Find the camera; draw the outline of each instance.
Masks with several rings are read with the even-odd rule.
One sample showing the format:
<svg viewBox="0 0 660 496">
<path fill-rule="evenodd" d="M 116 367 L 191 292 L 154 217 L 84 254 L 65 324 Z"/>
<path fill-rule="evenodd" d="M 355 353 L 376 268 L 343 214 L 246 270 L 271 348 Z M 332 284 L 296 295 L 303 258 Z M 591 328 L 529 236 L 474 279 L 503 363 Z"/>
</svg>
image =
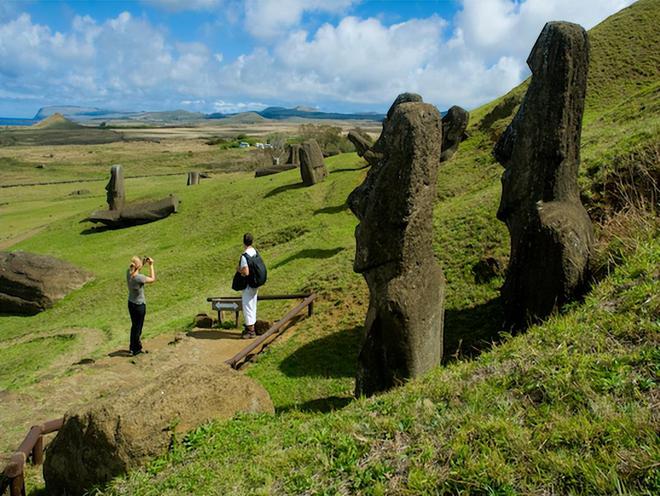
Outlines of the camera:
<svg viewBox="0 0 660 496">
<path fill-rule="evenodd" d="M 144 265 L 148 263 L 151 259 L 150 257 L 144 256 L 142 258 L 142 264 Z"/>
</svg>

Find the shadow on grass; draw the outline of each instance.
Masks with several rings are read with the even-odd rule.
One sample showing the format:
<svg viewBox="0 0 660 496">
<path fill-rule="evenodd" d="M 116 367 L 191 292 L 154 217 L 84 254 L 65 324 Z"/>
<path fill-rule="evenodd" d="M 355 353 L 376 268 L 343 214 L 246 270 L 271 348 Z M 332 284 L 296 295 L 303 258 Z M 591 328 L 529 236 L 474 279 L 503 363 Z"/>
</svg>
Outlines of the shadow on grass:
<svg viewBox="0 0 660 496">
<path fill-rule="evenodd" d="M 352 402 L 354 398 L 350 397 L 336 396 L 330 396 L 330 397 L 315 399 L 299 404 L 288 405 L 283 407 L 277 408 L 277 413 L 280 413 L 290 411 L 297 411 L 311 413 L 327 413 L 332 411 L 339 410 L 343 408 Z"/>
<path fill-rule="evenodd" d="M 362 332 L 362 325 L 351 328 L 342 330 L 310 342 L 299 348 L 283 360 L 279 365 L 279 369 L 288 377 L 313 377 L 336 378 L 355 377 L 358 349 Z"/>
<path fill-rule="evenodd" d="M 462 309 L 447 309 L 445 313 L 444 334 L 444 345 L 443 362 L 447 363 L 460 359 L 476 357 L 483 352 L 490 350 L 494 344 L 500 341 L 503 322 L 503 310 L 500 296 L 476 306 Z"/>
<path fill-rule="evenodd" d="M 187 332 L 187 336 L 197 339 L 210 339 L 215 340 L 220 339 L 241 340 L 241 335 L 239 331 L 230 332 L 225 330 L 195 330 Z"/>
<path fill-rule="evenodd" d="M 293 184 L 289 184 L 277 187 L 265 194 L 263 198 L 269 198 L 291 190 L 295 190 L 300 189 L 306 187 L 301 183 L 295 183 Z"/>
<path fill-rule="evenodd" d="M 328 207 L 321 208 L 314 211 L 314 215 L 323 214 L 334 214 L 342 212 L 348 210 L 349 206 L 345 203 L 340 205 Z"/>
<path fill-rule="evenodd" d="M 337 169 L 330 171 L 330 174 L 346 172 L 351 172 L 363 170 L 368 168 L 370 166 L 367 164 L 361 166 L 352 168 L 343 168 Z"/>
<path fill-rule="evenodd" d="M 125 349 L 120 349 L 122 350 L 117 350 L 107 354 L 108 357 L 132 357 L 132 355 L 130 351 Z"/>
<path fill-rule="evenodd" d="M 100 233 L 112 230 L 116 230 L 117 229 L 109 226 L 101 225 L 99 226 L 94 226 L 84 229 L 79 233 L 83 235 L 88 235 Z"/>
<path fill-rule="evenodd" d="M 273 265 L 274 269 L 285 265 L 293 261 L 307 258 L 308 259 L 326 259 L 334 256 L 344 250 L 343 246 L 338 248 L 326 249 L 303 249 L 279 262 Z"/>
</svg>

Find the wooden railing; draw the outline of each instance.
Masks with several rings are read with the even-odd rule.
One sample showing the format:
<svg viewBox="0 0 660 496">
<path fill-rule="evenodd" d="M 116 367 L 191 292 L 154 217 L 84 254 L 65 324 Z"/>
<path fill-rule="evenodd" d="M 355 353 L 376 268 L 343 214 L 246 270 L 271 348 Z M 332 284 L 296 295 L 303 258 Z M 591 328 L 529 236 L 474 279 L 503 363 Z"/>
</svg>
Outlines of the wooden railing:
<svg viewBox="0 0 660 496">
<path fill-rule="evenodd" d="M 64 419 L 60 418 L 46 422 L 44 424 L 32 426 L 27 435 L 16 451 L 11 457 L 2 474 L 3 479 L 0 482 L 0 495 L 4 494 L 8 487 L 10 496 L 26 496 L 25 481 L 25 466 L 26 462 L 30 462 L 35 465 L 42 465 L 44 458 L 44 436 L 62 429 Z"/>
</svg>

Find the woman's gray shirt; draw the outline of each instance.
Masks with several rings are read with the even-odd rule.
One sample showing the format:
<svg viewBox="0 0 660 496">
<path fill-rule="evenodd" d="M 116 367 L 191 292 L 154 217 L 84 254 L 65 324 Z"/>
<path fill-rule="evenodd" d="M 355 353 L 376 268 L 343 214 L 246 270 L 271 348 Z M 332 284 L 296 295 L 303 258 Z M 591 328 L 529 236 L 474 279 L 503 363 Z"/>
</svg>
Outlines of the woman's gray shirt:
<svg viewBox="0 0 660 496">
<path fill-rule="evenodd" d="M 129 302 L 140 305 L 141 304 L 145 304 L 144 285 L 146 282 L 147 276 L 138 273 L 133 277 L 131 277 L 131 273 L 128 269 L 127 274 L 128 298 Z"/>
</svg>

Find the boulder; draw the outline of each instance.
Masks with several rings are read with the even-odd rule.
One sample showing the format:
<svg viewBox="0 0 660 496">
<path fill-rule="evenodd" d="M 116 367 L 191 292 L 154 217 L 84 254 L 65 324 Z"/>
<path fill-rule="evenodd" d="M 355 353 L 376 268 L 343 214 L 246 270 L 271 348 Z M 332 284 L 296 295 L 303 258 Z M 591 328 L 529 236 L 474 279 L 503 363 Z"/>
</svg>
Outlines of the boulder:
<svg viewBox="0 0 660 496">
<path fill-rule="evenodd" d="M 358 129 L 354 129 L 349 131 L 347 136 L 349 140 L 354 146 L 359 157 L 363 157 L 373 144 L 373 142 L 369 135 L 365 133 Z"/>
<path fill-rule="evenodd" d="M 123 170 L 121 165 L 113 165 L 111 168 L 111 177 L 105 188 L 107 192 L 107 202 L 110 210 L 120 210 L 123 208 L 125 201 L 125 191 Z"/>
<path fill-rule="evenodd" d="M 582 295 L 587 288 L 589 257 L 594 238 L 592 224 L 580 200 L 580 193 L 577 181 L 580 158 L 580 140 L 589 62 L 587 33 L 580 25 L 563 22 L 550 22 L 545 25 L 527 61 L 532 73 L 531 82 L 518 112 L 495 146 L 493 155 L 505 168 L 502 178 L 502 194 L 497 217 L 507 225 L 511 240 L 511 253 L 507 275 L 502 291 L 507 330 L 522 329 L 545 318 L 567 302 Z"/>
<path fill-rule="evenodd" d="M 328 174 L 323 158 L 323 154 L 320 147 L 316 141 L 312 139 L 303 143 L 300 148 L 300 170 L 302 181 L 305 186 L 311 186 L 324 180 Z"/>
<path fill-rule="evenodd" d="M 443 132 L 442 139 L 443 137 L 441 157 L 441 162 L 451 159 L 458 149 L 460 142 L 465 139 L 469 118 L 469 112 L 458 106 L 452 106 L 448 111 L 446 115 L 442 118 Z"/>
<path fill-rule="evenodd" d="M 72 410 L 65 414 L 64 425 L 48 447 L 43 470 L 47 493 L 53 495 L 81 495 L 94 486 L 106 484 L 111 479 L 143 464 L 167 451 L 175 433 L 183 433 L 211 420 L 228 419 L 240 412 L 257 413 L 274 413 L 274 408 L 268 393 L 257 382 L 225 365 L 184 364 L 160 375 L 139 387 L 109 395 L 96 401 L 93 405 Z"/>
<path fill-rule="evenodd" d="M 389 112 L 378 142 L 382 156 L 371 168 L 364 182 L 349 195 L 348 205 L 360 221 L 355 233 L 356 240 L 355 271 L 364 275 L 370 291 L 369 307 L 365 324 L 365 334 L 359 355 L 356 382 L 356 395 L 370 395 L 390 388 L 411 377 L 417 376 L 440 364 L 443 349 L 444 293 L 444 276 L 434 257 L 432 246 L 433 233 L 432 216 L 442 137 L 441 117 L 435 106 L 408 99 Z"/>
<path fill-rule="evenodd" d="M 109 227 L 118 228 L 143 224 L 163 219 L 178 211 L 179 200 L 176 196 L 172 195 L 161 200 L 134 204 L 125 206 L 120 210 L 110 210 L 96 211 L 84 220 L 96 223 L 101 223 Z"/>
<path fill-rule="evenodd" d="M 212 328 L 214 323 L 214 318 L 205 313 L 200 313 L 195 316 L 193 322 L 193 326 L 196 328 Z"/>
<path fill-rule="evenodd" d="M 55 302 L 61 299 L 69 293 L 81 287 L 94 277 L 91 273 L 76 267 L 69 263 L 50 256 L 40 255 L 24 252 L 0 252 L 0 313 L 26 315 L 33 315 L 53 306 Z"/>
</svg>

